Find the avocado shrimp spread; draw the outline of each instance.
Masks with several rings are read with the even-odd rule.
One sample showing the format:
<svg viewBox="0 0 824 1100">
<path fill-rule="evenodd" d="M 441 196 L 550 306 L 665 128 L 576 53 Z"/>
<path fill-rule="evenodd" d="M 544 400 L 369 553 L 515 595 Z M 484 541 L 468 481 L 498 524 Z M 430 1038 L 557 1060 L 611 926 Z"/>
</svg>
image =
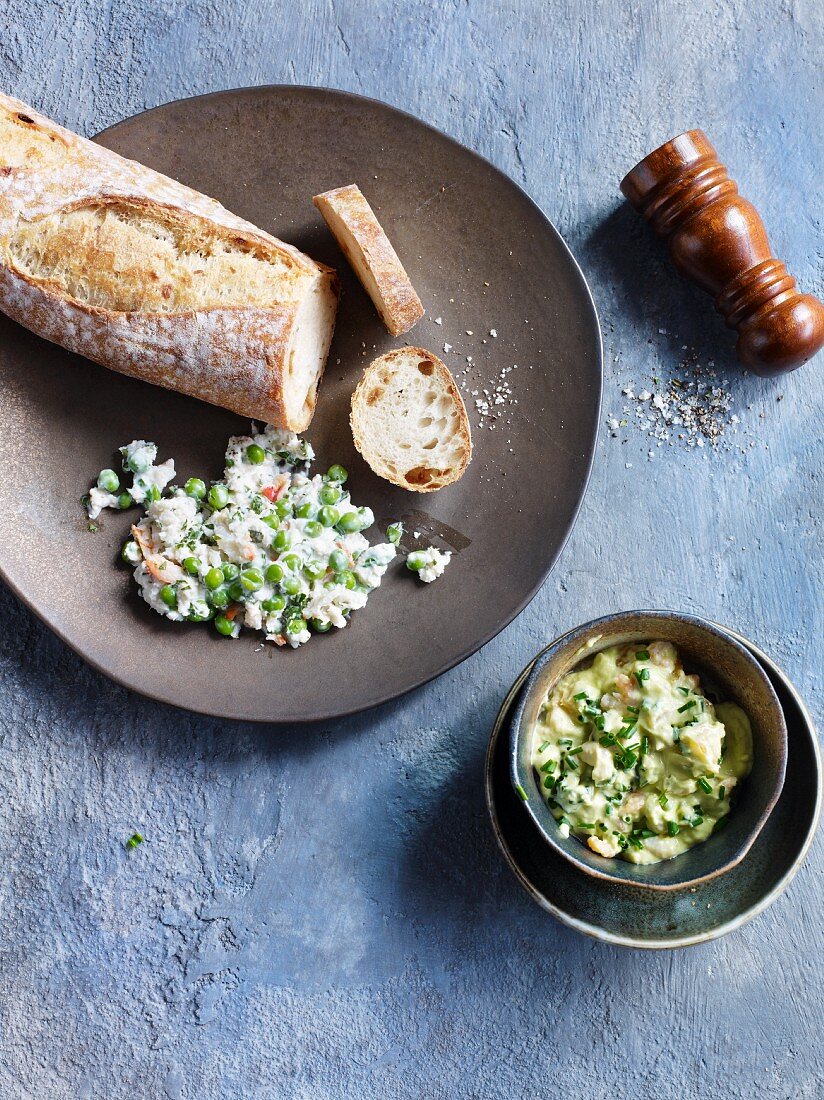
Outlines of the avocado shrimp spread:
<svg viewBox="0 0 824 1100">
<path fill-rule="evenodd" d="M 550 692 L 533 731 L 532 762 L 548 804 L 564 836 L 575 835 L 597 854 L 643 865 L 673 858 L 706 839 L 726 821 L 735 788 L 752 768 L 752 733 L 745 711 L 733 703 L 712 704 L 702 692 L 699 677 L 684 673 L 676 648 L 667 641 L 612 646 L 598 653 L 587 667 L 577 668 L 565 675 Z"/>
</svg>

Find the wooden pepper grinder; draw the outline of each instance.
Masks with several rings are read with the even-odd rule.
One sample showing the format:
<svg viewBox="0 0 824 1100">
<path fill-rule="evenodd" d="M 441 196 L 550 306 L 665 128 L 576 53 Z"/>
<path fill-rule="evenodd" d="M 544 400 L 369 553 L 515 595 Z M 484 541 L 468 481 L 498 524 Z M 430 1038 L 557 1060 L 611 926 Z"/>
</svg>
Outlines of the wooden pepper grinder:
<svg viewBox="0 0 824 1100">
<path fill-rule="evenodd" d="M 761 375 L 773 375 L 799 368 L 824 346 L 824 306 L 816 297 L 799 293 L 784 264 L 772 256 L 764 225 L 754 206 L 741 196 L 706 135 L 700 130 L 691 130 L 670 140 L 643 159 L 621 180 L 621 190 L 630 203 L 650 221 L 658 234 L 667 240 L 670 255 L 678 271 L 714 296 L 717 309 L 738 332 L 737 353 L 741 363 Z"/>
</svg>

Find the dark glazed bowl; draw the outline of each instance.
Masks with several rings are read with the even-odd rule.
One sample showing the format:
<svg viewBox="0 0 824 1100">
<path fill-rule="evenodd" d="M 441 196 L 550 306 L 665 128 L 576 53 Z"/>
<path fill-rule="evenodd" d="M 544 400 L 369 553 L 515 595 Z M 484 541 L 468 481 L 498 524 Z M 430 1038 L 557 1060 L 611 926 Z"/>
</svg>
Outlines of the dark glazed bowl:
<svg viewBox="0 0 824 1100">
<path fill-rule="evenodd" d="M 770 682 L 756 659 L 739 643 L 720 628 L 696 616 L 667 611 L 635 611 L 616 614 L 583 625 L 554 642 L 538 660 L 528 680 L 510 730 L 510 774 L 513 787 L 522 791 L 523 806 L 549 845 L 587 875 L 646 890 L 674 890 L 704 882 L 733 868 L 746 856 L 778 799 L 784 782 L 787 752 L 787 732 L 783 712 Z M 636 865 L 622 859 L 599 857 L 574 836 L 564 838 L 542 794 L 531 761 L 533 730 L 541 706 L 552 687 L 569 671 L 609 645 L 665 640 L 675 644 L 687 672 L 699 674 L 703 690 L 716 699 L 738 703 L 750 718 L 753 738 L 753 769 L 740 788 L 725 829 L 677 857 L 651 865 Z"/>
</svg>

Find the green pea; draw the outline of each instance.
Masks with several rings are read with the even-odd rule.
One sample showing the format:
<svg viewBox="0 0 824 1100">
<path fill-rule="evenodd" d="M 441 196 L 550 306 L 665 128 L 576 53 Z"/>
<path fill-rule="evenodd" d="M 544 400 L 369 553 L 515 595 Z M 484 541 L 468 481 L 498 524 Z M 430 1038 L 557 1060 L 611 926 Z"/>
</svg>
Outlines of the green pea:
<svg viewBox="0 0 824 1100">
<path fill-rule="evenodd" d="M 215 510 L 219 510 L 223 508 L 227 505 L 229 498 L 229 494 L 227 489 L 224 485 L 215 484 L 210 489 L 208 495 L 208 501 L 211 507 Z"/>
<path fill-rule="evenodd" d="M 276 594 L 263 602 L 261 606 L 266 613 L 274 613 L 283 610 L 286 605 L 286 601 L 285 597 L 279 594 Z"/>
<path fill-rule="evenodd" d="M 421 551 L 414 551 L 408 555 L 406 562 L 407 568 L 413 571 L 418 572 L 426 566 L 427 562 L 427 557 L 425 553 Z"/>
<path fill-rule="evenodd" d="M 349 563 L 349 559 L 346 552 L 340 549 L 334 549 L 329 556 L 329 565 L 336 573 L 346 569 Z"/>
<path fill-rule="evenodd" d="M 117 502 L 118 509 L 125 510 L 133 506 L 134 501 L 131 495 L 127 490 L 119 495 Z"/>
<path fill-rule="evenodd" d="M 339 523 L 340 528 L 346 533 L 353 533 L 362 530 L 362 519 L 358 512 L 348 512 L 341 517 Z"/>
<path fill-rule="evenodd" d="M 283 551 L 288 547 L 290 542 L 289 534 L 286 530 L 282 529 L 275 534 L 272 545 L 278 551 Z"/>
<path fill-rule="evenodd" d="M 295 571 L 301 567 L 301 559 L 297 554 L 291 553 L 284 555 L 281 559 L 281 563 L 291 570 Z"/>
<path fill-rule="evenodd" d="M 110 493 L 116 493 L 120 487 L 120 480 L 117 474 L 112 469 L 106 468 L 99 473 L 97 480 L 97 485 L 100 489 Z"/>
<path fill-rule="evenodd" d="M 317 562 L 310 562 L 305 565 L 303 571 L 306 577 L 312 580 L 317 580 L 325 576 L 327 569 L 323 563 Z"/>
<path fill-rule="evenodd" d="M 234 563 L 226 561 L 221 564 L 221 569 L 223 577 L 226 581 L 232 581 L 238 577 L 240 570 L 238 566 Z"/>
<path fill-rule="evenodd" d="M 129 539 L 123 545 L 121 552 L 122 560 L 128 564 L 135 565 L 142 559 L 142 554 L 135 540 Z"/>
<path fill-rule="evenodd" d="M 277 530 L 280 525 L 280 522 L 278 516 L 274 514 L 268 514 L 261 517 L 261 521 L 273 530 Z"/>
<path fill-rule="evenodd" d="M 243 571 L 240 576 L 240 583 L 247 592 L 253 592 L 258 590 L 263 586 L 264 578 L 261 572 L 258 569 L 250 568 Z"/>
<path fill-rule="evenodd" d="M 275 511 L 281 519 L 286 518 L 292 515 L 292 502 L 286 499 L 280 499 L 275 504 Z"/>
<path fill-rule="evenodd" d="M 187 556 L 183 562 L 183 566 L 186 572 L 193 576 L 197 576 L 200 570 L 201 564 L 198 558 L 193 556 Z"/>
<path fill-rule="evenodd" d="M 235 628 L 233 622 L 224 615 L 222 613 L 215 616 L 214 622 L 215 627 L 220 634 L 224 636 L 232 636 Z"/>
<path fill-rule="evenodd" d="M 228 593 L 231 600 L 236 601 L 244 599 L 246 593 L 242 583 L 238 580 L 234 580 L 228 587 Z"/>
<path fill-rule="evenodd" d="M 332 527 L 340 520 L 340 513 L 337 508 L 330 506 L 323 506 L 319 511 L 318 518 L 323 527 Z"/>
<path fill-rule="evenodd" d="M 302 617 L 295 617 L 285 624 L 285 630 L 287 634 L 300 634 L 305 630 L 307 625 L 306 620 Z"/>
<path fill-rule="evenodd" d="M 282 583 L 282 587 L 285 592 L 290 595 L 296 595 L 300 593 L 302 586 L 300 578 L 293 576 L 284 579 Z"/>
<path fill-rule="evenodd" d="M 206 486 L 204 481 L 199 478 L 191 478 L 186 481 L 184 488 L 185 494 L 193 499 L 200 500 L 204 499 L 206 495 Z"/>
<path fill-rule="evenodd" d="M 342 484 L 348 479 L 348 472 L 344 467 L 338 464 L 333 464 L 327 472 L 326 477 L 328 481 Z"/>
<path fill-rule="evenodd" d="M 335 574 L 335 579 L 338 584 L 343 586 L 348 590 L 353 590 L 357 584 L 357 579 L 351 570 L 344 570 Z"/>
<path fill-rule="evenodd" d="M 328 621 L 322 621 L 316 618 L 312 618 L 310 621 L 310 625 L 312 630 L 318 633 L 327 633 L 331 628 L 332 624 Z"/>
<path fill-rule="evenodd" d="M 249 462 L 256 465 L 262 464 L 264 462 L 266 455 L 264 449 L 258 445 L 253 443 L 246 448 L 246 456 Z"/>
<path fill-rule="evenodd" d="M 342 494 L 340 488 L 334 484 L 324 484 L 321 489 L 319 495 L 322 504 L 327 505 L 335 505 L 340 499 Z"/>
<path fill-rule="evenodd" d="M 219 568 L 211 567 L 204 576 L 204 582 L 208 590 L 217 590 L 224 582 L 224 574 Z"/>
<path fill-rule="evenodd" d="M 207 592 L 207 600 L 211 607 L 218 609 L 225 608 L 229 602 L 229 594 L 225 586 L 212 591 Z"/>
<path fill-rule="evenodd" d="M 265 577 L 268 582 L 274 584 L 283 579 L 284 573 L 282 566 L 278 563 L 271 563 L 266 570 Z"/>
<path fill-rule="evenodd" d="M 176 610 L 178 605 L 177 594 L 175 587 L 173 585 L 167 584 L 162 587 L 159 594 L 161 599 L 169 609 Z"/>
<path fill-rule="evenodd" d="M 313 539 L 317 538 L 323 533 L 323 525 L 319 522 L 315 520 L 310 520 L 306 522 L 304 529 L 304 533 L 308 538 Z"/>
<path fill-rule="evenodd" d="M 214 613 L 212 610 L 208 609 L 205 613 L 194 611 L 190 612 L 187 617 L 188 621 L 198 623 L 208 621 L 213 617 Z"/>
<path fill-rule="evenodd" d="M 295 517 L 307 519 L 312 517 L 314 513 L 314 507 L 311 501 L 306 501 L 297 507 L 295 511 Z"/>
</svg>

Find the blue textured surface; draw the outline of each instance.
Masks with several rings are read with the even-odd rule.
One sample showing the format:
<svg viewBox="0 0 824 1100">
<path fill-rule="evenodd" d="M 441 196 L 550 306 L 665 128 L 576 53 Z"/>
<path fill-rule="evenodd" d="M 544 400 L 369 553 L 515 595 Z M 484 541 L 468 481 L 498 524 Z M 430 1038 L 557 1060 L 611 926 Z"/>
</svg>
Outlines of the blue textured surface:
<svg viewBox="0 0 824 1100">
<path fill-rule="evenodd" d="M 495 849 L 482 804 L 482 759 L 490 724 L 505 690 L 537 648 L 563 629 L 611 609 L 666 605 L 698 611 L 743 630 L 784 665 L 815 711 L 821 709 L 821 364 L 771 384 L 739 375 L 728 334 L 703 298 L 675 278 L 641 220 L 620 205 L 616 181 L 647 150 L 689 125 L 703 125 L 767 223 L 775 248 L 806 289 L 822 294 L 821 139 L 824 10 L 815 0 L 573 3 L 222 3 L 217 0 L 3 0 L 0 86 L 87 134 L 149 105 L 222 87 L 275 81 L 332 85 L 382 98 L 418 115 L 486 155 L 521 183 L 554 220 L 583 264 L 601 313 L 606 353 L 605 413 L 622 414 L 621 386 L 669 373 L 688 346 L 731 379 L 745 452 L 663 448 L 647 461 L 648 442 L 635 427 L 600 439 L 593 479 L 574 535 L 539 597 L 499 638 L 458 669 L 396 704 L 338 725 L 294 731 L 217 723 L 137 699 L 86 668 L 4 591 L 0 643 L 0 846 L 3 852 L 0 987 L 0 1094 L 4 1098 L 305 1098 L 492 1096 L 811 1098 L 820 1095 L 822 1072 L 822 844 L 782 900 L 749 926 L 720 942 L 674 954 L 650 955 L 604 947 L 555 924 L 522 894 Z M 122 841 L 137 827 L 148 843 L 127 853 Z"/>
</svg>

